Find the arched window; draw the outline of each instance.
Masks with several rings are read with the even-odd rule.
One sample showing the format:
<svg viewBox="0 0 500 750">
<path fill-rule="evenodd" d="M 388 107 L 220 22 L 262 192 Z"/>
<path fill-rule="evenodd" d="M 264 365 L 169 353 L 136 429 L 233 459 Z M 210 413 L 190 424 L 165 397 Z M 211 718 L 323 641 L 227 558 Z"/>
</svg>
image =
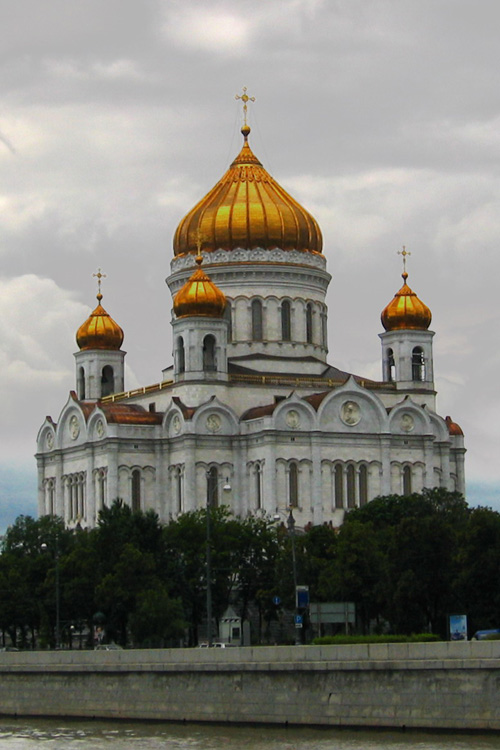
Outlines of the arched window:
<svg viewBox="0 0 500 750">
<path fill-rule="evenodd" d="M 412 354 L 412 381 L 425 381 L 425 365 L 423 349 L 420 347 L 414 347 Z"/>
<path fill-rule="evenodd" d="M 83 367 L 80 367 L 78 373 L 78 389 L 79 399 L 84 400 L 85 398 L 85 371 Z"/>
<path fill-rule="evenodd" d="M 102 468 L 98 470 L 97 479 L 98 492 L 97 493 L 97 509 L 98 511 L 104 508 L 106 504 L 107 480 L 107 468 Z"/>
<path fill-rule="evenodd" d="M 55 515 L 55 485 L 56 481 L 55 478 L 50 478 L 45 481 L 45 490 L 46 500 L 45 504 L 46 514 L 51 515 Z"/>
<path fill-rule="evenodd" d="M 177 512 L 180 513 L 182 512 L 183 502 L 183 483 L 182 468 L 178 466 L 176 473 L 176 480 L 177 502 Z"/>
<path fill-rule="evenodd" d="M 257 299 L 253 299 L 251 306 L 252 332 L 252 341 L 263 341 L 263 311 L 262 302 Z"/>
<path fill-rule="evenodd" d="M 132 471 L 131 482 L 131 503 L 132 511 L 135 512 L 141 510 L 141 473 L 139 469 L 135 469 Z"/>
<path fill-rule="evenodd" d="M 181 374 L 185 372 L 185 354 L 184 341 L 182 337 L 183 336 L 179 336 L 177 340 L 177 358 L 178 372 Z"/>
<path fill-rule="evenodd" d="M 216 371 L 216 360 L 215 351 L 216 341 L 214 335 L 208 334 L 210 335 L 205 336 L 203 343 L 203 371 Z"/>
<path fill-rule="evenodd" d="M 85 472 L 80 472 L 66 476 L 66 483 L 68 491 L 68 496 L 69 514 L 70 520 L 73 520 L 85 518 L 86 510 L 86 499 L 85 495 L 86 485 L 86 477 Z"/>
<path fill-rule="evenodd" d="M 403 469 L 403 495 L 410 495 L 412 492 L 412 472 L 410 466 L 405 466 Z"/>
<path fill-rule="evenodd" d="M 334 478 L 335 500 L 335 508 L 340 509 L 344 508 L 344 500 L 343 477 L 343 472 L 341 464 L 336 464 L 334 472 Z"/>
<path fill-rule="evenodd" d="M 306 343 L 313 343 L 313 311 L 312 304 L 308 303 L 306 307 Z"/>
<path fill-rule="evenodd" d="M 355 508 L 355 470 L 353 465 L 349 464 L 347 468 L 347 504 L 348 508 Z"/>
<path fill-rule="evenodd" d="M 362 464 L 359 469 L 359 502 L 360 506 L 364 506 L 368 501 L 368 472 L 366 464 Z"/>
<path fill-rule="evenodd" d="M 230 342 L 232 341 L 232 309 L 230 300 L 226 298 L 226 306 L 224 312 L 223 318 L 227 321 L 228 325 L 227 330 L 227 341 Z"/>
<path fill-rule="evenodd" d="M 281 305 L 281 319 L 282 341 L 291 341 L 291 308 L 289 300 L 284 300 Z"/>
<path fill-rule="evenodd" d="M 114 375 L 113 368 L 109 365 L 103 366 L 101 377 L 101 397 L 105 397 L 114 393 Z"/>
<path fill-rule="evenodd" d="M 298 467 L 296 463 L 292 462 L 289 466 L 289 505 L 293 507 L 298 507 L 299 494 L 298 479 Z"/>
<path fill-rule="evenodd" d="M 395 362 L 393 350 L 390 347 L 387 351 L 387 378 L 389 382 L 394 382 L 396 378 L 395 373 Z"/>
<path fill-rule="evenodd" d="M 208 507 L 213 508 L 217 508 L 219 503 L 218 492 L 218 471 L 217 467 L 212 466 L 209 470 L 207 476 L 207 503 Z"/>
<path fill-rule="evenodd" d="M 256 509 L 260 509 L 262 506 L 262 468 L 260 464 L 257 464 L 255 471 L 255 485 L 256 505 Z"/>
</svg>

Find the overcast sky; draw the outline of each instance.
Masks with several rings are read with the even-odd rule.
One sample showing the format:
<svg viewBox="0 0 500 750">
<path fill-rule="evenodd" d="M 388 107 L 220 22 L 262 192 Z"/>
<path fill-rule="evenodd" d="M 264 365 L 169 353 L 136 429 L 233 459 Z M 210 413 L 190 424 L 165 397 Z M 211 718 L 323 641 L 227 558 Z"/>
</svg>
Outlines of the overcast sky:
<svg viewBox="0 0 500 750">
<path fill-rule="evenodd" d="M 103 305 L 125 331 L 128 388 L 157 382 L 171 359 L 170 296 L 163 279 L 169 274 L 173 234 L 180 219 L 217 181 L 240 148 L 241 105 L 234 99 L 244 85 L 257 101 L 250 107 L 251 146 L 271 174 L 318 218 L 332 280 L 328 297 L 331 364 L 358 374 L 380 379 L 380 312 L 401 285 L 401 246 L 407 245 L 409 284 L 432 310 L 439 414 L 452 416 L 466 432 L 468 500 L 500 509 L 500 415 L 497 380 L 500 368 L 498 280 L 500 261 L 500 6 L 490 0 L 299 0 L 0 0 L 2 23 L 0 58 L 0 387 L 1 391 L 0 530 L 22 513 L 36 514 L 35 436 L 47 413 L 56 420 L 74 382 L 75 331 L 95 305 L 95 273 L 100 266 L 105 274 Z"/>
</svg>

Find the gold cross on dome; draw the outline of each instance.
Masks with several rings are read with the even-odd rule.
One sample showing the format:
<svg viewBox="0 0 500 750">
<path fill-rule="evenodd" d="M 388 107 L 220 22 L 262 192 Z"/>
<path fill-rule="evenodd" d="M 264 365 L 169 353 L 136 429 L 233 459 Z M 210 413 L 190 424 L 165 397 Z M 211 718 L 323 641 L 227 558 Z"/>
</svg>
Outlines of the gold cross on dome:
<svg viewBox="0 0 500 750">
<path fill-rule="evenodd" d="M 101 268 L 98 268 L 98 272 L 93 274 L 93 277 L 96 277 L 98 281 L 98 294 L 101 294 L 101 279 L 106 278 L 106 274 L 101 273 Z"/>
<path fill-rule="evenodd" d="M 397 254 L 402 256 L 403 258 L 403 273 L 406 273 L 406 258 L 411 255 L 411 252 L 407 251 L 405 246 L 402 246 L 402 251 L 398 251 L 398 253 Z"/>
<path fill-rule="evenodd" d="M 242 95 L 235 95 L 235 99 L 243 102 L 244 126 L 247 126 L 247 101 L 255 102 L 255 97 L 249 97 L 247 93 L 247 87 L 243 87 L 243 91 Z"/>
</svg>

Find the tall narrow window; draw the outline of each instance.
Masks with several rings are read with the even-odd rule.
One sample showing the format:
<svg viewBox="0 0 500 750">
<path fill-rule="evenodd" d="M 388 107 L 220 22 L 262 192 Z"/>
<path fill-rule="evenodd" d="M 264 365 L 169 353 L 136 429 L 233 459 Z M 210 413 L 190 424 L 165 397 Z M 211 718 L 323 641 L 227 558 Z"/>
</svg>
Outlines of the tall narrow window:
<svg viewBox="0 0 500 750">
<path fill-rule="evenodd" d="M 297 464 L 293 462 L 289 466 L 289 505 L 293 507 L 297 507 L 299 498 L 298 477 L 298 468 Z"/>
<path fill-rule="evenodd" d="M 349 464 L 347 468 L 347 502 L 348 508 L 355 508 L 355 470 L 353 465 Z"/>
<path fill-rule="evenodd" d="M 262 468 L 260 464 L 257 464 L 255 471 L 255 485 L 256 505 L 256 509 L 260 509 L 262 506 Z"/>
<path fill-rule="evenodd" d="M 412 492 L 412 474 L 410 466 L 405 466 L 403 470 L 403 495 L 410 495 Z"/>
<path fill-rule="evenodd" d="M 204 371 L 216 371 L 216 360 L 215 349 L 216 343 L 214 335 L 209 334 L 204 338 L 203 345 L 203 367 Z"/>
<path fill-rule="evenodd" d="M 423 350 L 421 347 L 414 347 L 412 354 L 412 381 L 425 381 L 425 364 Z"/>
<path fill-rule="evenodd" d="M 308 303 L 306 307 L 306 343 L 313 343 L 313 313 L 312 304 Z"/>
<path fill-rule="evenodd" d="M 231 343 L 233 338 L 232 333 L 232 309 L 230 300 L 226 298 L 226 305 L 223 317 L 227 321 L 228 325 L 227 332 L 227 341 Z"/>
<path fill-rule="evenodd" d="M 321 319 L 322 335 L 322 343 L 325 350 L 328 346 L 327 325 L 327 318 L 326 313 L 322 313 Z"/>
<path fill-rule="evenodd" d="M 131 485 L 131 501 L 132 511 L 135 512 L 141 510 L 141 472 L 137 469 L 132 470 Z"/>
<path fill-rule="evenodd" d="M 393 350 L 390 347 L 387 351 L 387 378 L 389 382 L 394 382 L 396 378 L 395 371 L 395 362 Z"/>
<path fill-rule="evenodd" d="M 252 331 L 252 341 L 262 341 L 263 337 L 263 312 L 262 303 L 260 300 L 254 299 L 251 305 Z"/>
<path fill-rule="evenodd" d="M 180 513 L 182 512 L 183 500 L 182 471 L 182 468 L 178 466 L 176 474 L 177 496 L 177 512 Z"/>
<path fill-rule="evenodd" d="M 218 496 L 218 471 L 217 467 L 212 466 L 208 471 L 207 480 L 207 503 L 210 508 L 217 508 L 219 503 Z"/>
<path fill-rule="evenodd" d="M 114 393 L 114 374 L 113 369 L 110 365 L 106 365 L 102 370 L 101 379 L 101 397 L 105 397 Z"/>
<path fill-rule="evenodd" d="M 340 509 L 344 508 L 344 499 L 343 476 L 343 472 L 341 464 L 336 464 L 334 472 L 334 479 L 335 501 L 335 508 Z"/>
<path fill-rule="evenodd" d="M 359 470 L 359 502 L 360 506 L 364 506 L 368 501 L 368 471 L 366 465 L 362 464 Z"/>
<path fill-rule="evenodd" d="M 46 513 L 49 515 L 55 515 L 55 478 L 51 478 L 46 480 L 46 484 L 45 488 L 46 494 Z"/>
<path fill-rule="evenodd" d="M 178 372 L 181 374 L 185 372 L 185 355 L 184 340 L 180 335 L 177 340 L 177 358 Z"/>
<path fill-rule="evenodd" d="M 85 398 L 85 371 L 83 367 L 79 367 L 78 380 L 78 390 L 79 398 L 82 400 L 86 399 Z"/>
<path fill-rule="evenodd" d="M 97 482 L 97 488 L 98 486 L 97 497 L 98 511 L 105 507 L 107 478 L 107 472 L 106 468 L 98 469 Z"/>
<path fill-rule="evenodd" d="M 289 300 L 284 300 L 281 305 L 281 318 L 282 340 L 285 341 L 291 341 L 291 308 Z"/>
</svg>

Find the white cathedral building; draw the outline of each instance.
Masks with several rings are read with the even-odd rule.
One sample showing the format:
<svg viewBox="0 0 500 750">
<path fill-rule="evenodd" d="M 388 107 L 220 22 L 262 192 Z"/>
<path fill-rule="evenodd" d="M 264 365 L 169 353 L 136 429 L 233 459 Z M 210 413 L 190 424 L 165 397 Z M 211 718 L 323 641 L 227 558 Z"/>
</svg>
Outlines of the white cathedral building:
<svg viewBox="0 0 500 750">
<path fill-rule="evenodd" d="M 430 310 L 407 285 L 407 280 L 382 312 L 382 379 L 378 382 L 339 370 L 327 362 L 327 311 L 325 296 L 330 280 L 318 222 L 267 173 L 247 143 L 250 129 L 245 122 L 243 147 L 219 182 L 181 221 L 174 236 L 174 255 L 167 283 L 172 295 L 173 365 L 165 369 L 159 383 L 127 392 L 124 377 L 123 331 L 102 306 L 99 283 L 98 305 L 77 332 L 75 385 L 56 423 L 48 416 L 37 435 L 39 513 L 60 515 L 68 526 L 95 527 L 100 509 L 120 498 L 134 509 L 155 510 L 163 523 L 210 503 L 227 505 L 235 515 L 274 514 L 291 506 L 298 526 L 327 523 L 340 526 L 346 512 L 380 495 L 408 493 L 438 486 L 464 493 L 464 433 L 455 422 L 436 413 Z"/>
</svg>

